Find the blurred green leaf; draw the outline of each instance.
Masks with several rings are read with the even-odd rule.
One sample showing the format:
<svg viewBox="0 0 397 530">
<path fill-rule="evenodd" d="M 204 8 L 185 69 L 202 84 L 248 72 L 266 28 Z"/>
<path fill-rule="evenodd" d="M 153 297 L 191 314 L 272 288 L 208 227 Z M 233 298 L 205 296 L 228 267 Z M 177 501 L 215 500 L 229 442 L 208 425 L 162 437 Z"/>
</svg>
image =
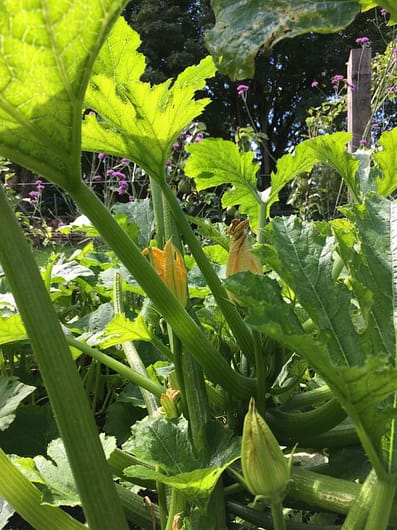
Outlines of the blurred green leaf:
<svg viewBox="0 0 397 530">
<path fill-rule="evenodd" d="M 357 1 L 351 0 L 327 0 L 323 1 L 303 0 L 235 0 L 213 0 L 211 5 L 215 14 L 216 24 L 206 35 L 206 44 L 214 58 L 218 69 L 234 80 L 254 77 L 254 60 L 260 48 L 269 53 L 274 45 L 284 39 L 311 32 L 324 33 L 331 33 L 339 31 L 351 23 L 359 11 L 359 5 Z"/>
<path fill-rule="evenodd" d="M 379 145 L 383 148 L 375 153 L 374 154 L 374 158 L 382 172 L 382 176 L 377 178 L 377 191 L 382 195 L 387 196 L 394 192 L 397 188 L 397 128 L 392 129 L 394 130 L 384 132 L 379 139 Z"/>
<path fill-rule="evenodd" d="M 3 431 L 7 429 L 14 420 L 16 415 L 16 410 L 22 401 L 34 391 L 35 387 L 24 384 L 14 377 L 10 377 L 0 376 L 0 430 Z"/>
<path fill-rule="evenodd" d="M 127 217 L 127 222 L 136 224 L 139 230 L 138 239 L 138 243 L 140 247 L 148 246 L 148 244 L 154 231 L 154 217 L 151 200 L 148 196 L 147 198 L 126 203 L 116 203 L 112 208 L 113 213 L 117 216 L 124 215 Z"/>
<path fill-rule="evenodd" d="M 5 431 L 0 433 L 0 444 L 3 450 L 10 454 L 17 454 L 24 457 L 32 457 L 39 454 L 45 454 L 48 443 L 59 435 L 51 408 L 48 403 L 43 405 L 23 405 L 18 408 L 15 420 L 9 428 Z"/>
<path fill-rule="evenodd" d="M 8 317 L 0 317 L 0 344 L 5 344 L 11 342 L 15 342 L 27 339 L 27 334 L 23 323 L 20 314 L 15 314 Z"/>
<path fill-rule="evenodd" d="M 86 93 L 86 106 L 96 112 L 86 116 L 83 125 L 83 149 L 90 151 L 101 151 L 133 160 L 150 175 L 157 178 L 163 178 L 165 165 L 172 144 L 184 127 L 200 114 L 209 102 L 208 98 L 194 99 L 196 91 L 204 88 L 206 79 L 215 75 L 215 68 L 211 57 L 204 58 L 198 66 L 190 66 L 174 80 L 169 79 L 163 83 L 152 86 L 139 80 L 145 66 L 144 57 L 136 51 L 141 40 L 121 17 L 113 28 L 94 66 L 94 72 Z"/>
<path fill-rule="evenodd" d="M 41 487 L 43 503 L 58 506 L 74 506 L 81 505 L 80 498 L 75 483 L 62 440 L 58 438 L 50 442 L 47 449 L 47 453 L 48 459 L 40 455 L 34 457 L 34 462 L 44 481 Z M 116 442 L 114 437 L 107 437 L 101 434 L 100 437 L 105 454 L 107 459 L 116 447 Z"/>
<path fill-rule="evenodd" d="M 91 0 L 88 7 L 85 2 L 61 0 L 42 2 L 27 0 L 16 2 L 1 0 L 0 30 L 2 49 L 0 57 L 0 154 L 56 183 L 67 190 L 74 190 L 80 183 L 80 139 L 82 106 L 84 94 L 91 72 L 92 65 L 104 41 L 111 26 L 120 13 L 125 0 Z M 86 16 L 88 8 L 91 16 Z"/>
<path fill-rule="evenodd" d="M 362 9 L 365 11 L 377 6 L 385 8 L 391 15 L 390 24 L 397 24 L 397 5 L 394 0 L 376 0 L 378 1 L 370 0 L 359 0 L 360 4 L 362 5 Z"/>
</svg>

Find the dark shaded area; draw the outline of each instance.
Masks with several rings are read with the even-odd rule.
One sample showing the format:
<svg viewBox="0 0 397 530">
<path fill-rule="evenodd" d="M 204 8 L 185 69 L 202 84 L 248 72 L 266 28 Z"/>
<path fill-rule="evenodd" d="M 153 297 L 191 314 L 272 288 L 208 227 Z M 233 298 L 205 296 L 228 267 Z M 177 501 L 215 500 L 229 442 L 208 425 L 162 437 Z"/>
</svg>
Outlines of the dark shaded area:
<svg viewBox="0 0 397 530">
<path fill-rule="evenodd" d="M 385 43 L 378 29 L 384 34 L 391 30 L 386 28 L 384 18 L 374 9 L 358 16 L 354 22 L 343 31 L 335 34 L 309 34 L 285 40 L 276 45 L 270 57 L 259 53 L 256 62 L 256 73 L 254 79 L 242 81 L 250 87 L 247 96 L 247 103 L 257 130 L 267 135 L 268 139 L 264 144 L 259 155 L 262 161 L 262 186 L 268 182 L 268 177 L 277 159 L 285 153 L 287 149 L 306 135 L 305 121 L 308 108 L 318 105 L 325 99 L 320 90 L 311 87 L 312 80 L 317 80 L 325 94 L 332 94 L 331 77 L 336 74 L 346 75 L 346 65 L 350 49 L 358 46 L 355 42 L 356 38 L 364 35 L 370 38 L 374 53 L 384 51 Z M 204 42 L 204 31 L 213 25 L 214 19 L 209 0 L 136 0 L 126 7 L 124 15 L 133 28 L 139 33 L 142 39 L 140 50 L 148 58 L 144 80 L 156 83 L 175 76 L 188 66 L 196 63 L 208 54 Z M 202 116 L 209 134 L 216 137 L 230 138 L 236 129 L 248 126 L 251 121 L 236 90 L 238 83 L 232 82 L 225 76 L 218 74 L 215 79 L 209 80 L 208 87 L 212 101 Z M 345 129 L 345 123 L 335 124 L 341 130 Z"/>
</svg>

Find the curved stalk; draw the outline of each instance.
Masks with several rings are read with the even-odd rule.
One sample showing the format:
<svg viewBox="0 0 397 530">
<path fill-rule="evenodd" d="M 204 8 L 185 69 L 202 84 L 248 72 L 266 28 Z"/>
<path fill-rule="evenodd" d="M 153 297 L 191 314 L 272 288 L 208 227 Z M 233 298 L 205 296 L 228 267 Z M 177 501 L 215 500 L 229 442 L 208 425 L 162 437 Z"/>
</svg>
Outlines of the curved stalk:
<svg viewBox="0 0 397 530">
<path fill-rule="evenodd" d="M 178 202 L 176 197 L 164 179 L 162 179 L 160 185 L 163 193 L 174 215 L 177 224 L 185 241 L 189 247 L 205 279 L 237 342 L 247 358 L 253 361 L 254 357 L 254 346 L 252 336 L 249 330 L 234 304 L 231 303 L 217 275 L 212 267 L 199 242 L 193 232 L 189 223 Z"/>
<path fill-rule="evenodd" d="M 275 432 L 276 436 L 280 435 L 287 436 L 293 442 L 302 437 L 307 438 L 311 436 L 325 432 L 337 425 L 346 418 L 346 413 L 339 404 L 336 399 L 330 399 L 329 401 L 313 410 L 306 412 L 286 412 L 276 409 L 271 409 L 267 411 L 266 418 L 271 428 Z"/>
<path fill-rule="evenodd" d="M 185 310 L 147 261 L 131 238 L 127 235 L 97 197 L 82 181 L 79 189 L 70 194 L 84 214 L 88 217 L 119 258 L 151 299 L 186 347 L 202 366 L 208 377 L 219 384 L 239 398 L 246 398 L 255 392 L 255 381 L 236 373 L 225 360 L 215 349 L 206 336 Z"/>
</svg>

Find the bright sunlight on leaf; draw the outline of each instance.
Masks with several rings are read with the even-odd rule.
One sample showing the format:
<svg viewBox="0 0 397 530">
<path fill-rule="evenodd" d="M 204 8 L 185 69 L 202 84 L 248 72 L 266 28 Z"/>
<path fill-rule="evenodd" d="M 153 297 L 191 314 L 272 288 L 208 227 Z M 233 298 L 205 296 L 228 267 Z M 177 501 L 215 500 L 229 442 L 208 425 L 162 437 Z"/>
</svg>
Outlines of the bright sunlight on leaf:
<svg viewBox="0 0 397 530">
<path fill-rule="evenodd" d="M 198 190 L 202 190 L 231 183 L 232 187 L 225 192 L 222 198 L 222 206 L 226 207 L 238 204 L 241 213 L 249 215 L 251 227 L 255 232 L 258 224 L 259 208 L 261 201 L 257 188 L 257 181 L 256 176 L 259 166 L 254 160 L 254 152 L 240 153 L 236 143 L 220 139 L 206 139 L 199 143 L 187 145 L 186 150 L 190 155 L 185 165 L 185 174 L 194 179 Z"/>
<path fill-rule="evenodd" d="M 113 22 L 120 12 L 125 0 L 23 0 L 16 2 L 12 0 L 0 0 L 0 154 L 32 170 L 68 190 L 73 190 L 80 181 L 81 112 L 84 94 L 95 58 Z M 91 14 L 86 17 L 88 9 Z"/>
<path fill-rule="evenodd" d="M 204 58 L 198 66 L 190 66 L 174 80 L 170 79 L 161 84 L 152 86 L 139 80 L 145 65 L 143 56 L 135 50 L 141 42 L 136 34 L 123 19 L 119 19 L 112 31 L 94 66 L 94 74 L 90 82 L 86 97 L 86 106 L 96 112 L 86 116 L 83 128 L 83 148 L 89 151 L 100 151 L 133 160 L 154 178 L 162 178 L 168 154 L 173 142 L 185 126 L 198 116 L 209 102 L 209 98 L 193 99 L 196 91 L 205 88 L 205 79 L 215 75 L 215 68 L 211 57 Z"/>
<path fill-rule="evenodd" d="M 392 129 L 394 130 L 384 132 L 379 139 L 379 143 L 382 149 L 374 154 L 375 160 L 379 166 L 383 174 L 382 177 L 377 179 L 377 192 L 385 196 L 388 196 L 396 190 L 397 186 L 397 128 Z"/>
</svg>

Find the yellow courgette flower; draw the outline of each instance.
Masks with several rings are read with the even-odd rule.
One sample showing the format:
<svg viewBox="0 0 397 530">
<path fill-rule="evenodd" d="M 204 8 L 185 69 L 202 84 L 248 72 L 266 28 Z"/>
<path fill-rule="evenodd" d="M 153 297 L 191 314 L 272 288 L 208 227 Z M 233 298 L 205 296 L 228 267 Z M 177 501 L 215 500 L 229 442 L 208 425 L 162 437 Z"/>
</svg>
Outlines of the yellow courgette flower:
<svg viewBox="0 0 397 530">
<path fill-rule="evenodd" d="M 165 245 L 163 250 L 154 247 L 146 248 L 142 251 L 145 255 L 149 254 L 152 265 L 159 276 L 184 307 L 187 303 L 187 274 L 181 254 L 169 239 Z"/>
<path fill-rule="evenodd" d="M 248 220 L 242 220 L 234 219 L 229 228 L 229 232 L 232 236 L 230 245 L 229 254 L 226 270 L 226 275 L 229 276 L 235 273 L 249 271 L 256 274 L 261 274 L 262 270 L 261 264 L 258 257 L 253 254 L 251 250 L 251 246 L 248 239 L 249 224 Z"/>
</svg>

